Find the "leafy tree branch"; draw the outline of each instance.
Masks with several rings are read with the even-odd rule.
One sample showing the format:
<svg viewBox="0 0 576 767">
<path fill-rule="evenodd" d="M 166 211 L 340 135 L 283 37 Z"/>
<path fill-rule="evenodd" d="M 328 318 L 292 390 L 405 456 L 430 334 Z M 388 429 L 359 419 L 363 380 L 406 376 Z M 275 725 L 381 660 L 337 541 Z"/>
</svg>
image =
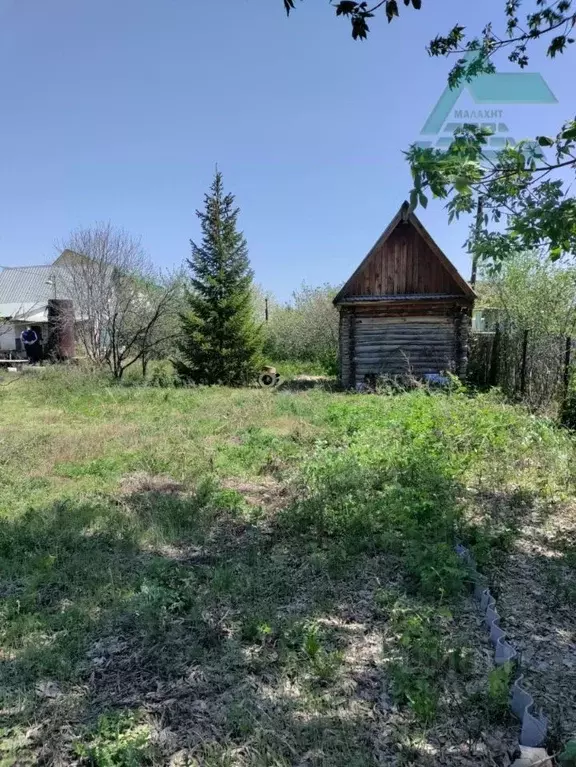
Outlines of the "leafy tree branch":
<svg viewBox="0 0 576 767">
<path fill-rule="evenodd" d="M 366 39 L 370 31 L 368 20 L 374 17 L 377 12 L 382 8 L 389 22 L 399 15 L 399 4 L 397 0 L 381 0 L 372 5 L 367 2 L 356 2 L 352 0 L 337 0 L 331 3 L 335 10 L 337 16 L 341 16 L 350 20 L 353 39 Z M 296 8 L 296 0 L 283 0 L 285 9 L 288 15 Z M 422 0 L 403 0 L 404 6 L 411 6 L 418 11 L 421 7 Z"/>
</svg>

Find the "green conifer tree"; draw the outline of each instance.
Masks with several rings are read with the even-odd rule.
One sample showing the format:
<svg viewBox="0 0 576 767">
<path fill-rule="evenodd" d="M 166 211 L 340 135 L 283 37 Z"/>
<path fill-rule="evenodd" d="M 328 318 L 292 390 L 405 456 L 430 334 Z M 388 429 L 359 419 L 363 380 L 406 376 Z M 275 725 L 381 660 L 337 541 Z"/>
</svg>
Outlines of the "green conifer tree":
<svg viewBox="0 0 576 767">
<path fill-rule="evenodd" d="M 242 232 L 237 229 L 239 210 L 234 204 L 234 195 L 224 193 L 222 174 L 217 170 L 209 193 L 205 195 L 204 211 L 196 211 L 201 222 L 202 238 L 200 246 L 191 240 L 192 256 L 187 262 L 192 274 L 187 294 L 187 311 L 181 316 L 182 328 L 182 339 L 179 345 L 180 357 L 176 364 L 179 375 L 186 381 L 199 384 L 245 385 L 254 379 L 261 361 L 262 339 L 261 329 L 255 320 L 252 293 L 253 272 L 250 267 L 247 244 Z"/>
</svg>

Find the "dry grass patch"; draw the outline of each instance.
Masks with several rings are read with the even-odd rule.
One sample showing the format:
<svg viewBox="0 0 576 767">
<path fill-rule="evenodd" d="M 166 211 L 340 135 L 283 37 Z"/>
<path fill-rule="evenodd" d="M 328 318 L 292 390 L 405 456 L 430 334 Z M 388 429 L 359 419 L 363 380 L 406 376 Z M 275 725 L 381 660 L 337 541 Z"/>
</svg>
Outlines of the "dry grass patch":
<svg viewBox="0 0 576 767">
<path fill-rule="evenodd" d="M 283 485 L 276 479 L 270 476 L 264 476 L 259 478 L 257 482 L 253 482 L 240 479 L 232 478 L 224 479 L 220 485 L 225 489 L 235 491 L 241 495 L 250 507 L 261 508 L 268 513 L 270 513 L 287 506 L 291 497 L 289 488 Z"/>
<path fill-rule="evenodd" d="M 119 484 L 119 490 L 122 495 L 129 495 L 145 493 L 174 494 L 181 494 L 186 492 L 186 486 L 182 483 L 175 480 L 171 477 L 163 475 L 155 476 L 143 471 L 139 471 L 122 478 Z"/>
</svg>

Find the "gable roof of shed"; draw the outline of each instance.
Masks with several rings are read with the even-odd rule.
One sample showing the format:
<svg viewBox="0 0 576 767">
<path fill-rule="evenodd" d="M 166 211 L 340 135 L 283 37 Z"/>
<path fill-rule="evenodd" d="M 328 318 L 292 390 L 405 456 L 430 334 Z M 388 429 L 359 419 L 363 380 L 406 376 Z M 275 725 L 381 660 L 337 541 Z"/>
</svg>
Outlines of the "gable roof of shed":
<svg viewBox="0 0 576 767">
<path fill-rule="evenodd" d="M 400 223 L 410 223 L 418 233 L 444 268 L 450 275 L 461 290 L 464 296 L 471 299 L 477 298 L 475 292 L 460 274 L 456 268 L 434 240 L 410 207 L 409 203 L 405 201 L 388 226 L 350 277 L 335 297 L 333 303 L 337 304 L 344 300 L 347 292 L 369 261 L 371 257 L 377 249 L 381 248 L 395 230 Z M 377 297 L 371 297 L 371 301 L 377 300 Z"/>
</svg>

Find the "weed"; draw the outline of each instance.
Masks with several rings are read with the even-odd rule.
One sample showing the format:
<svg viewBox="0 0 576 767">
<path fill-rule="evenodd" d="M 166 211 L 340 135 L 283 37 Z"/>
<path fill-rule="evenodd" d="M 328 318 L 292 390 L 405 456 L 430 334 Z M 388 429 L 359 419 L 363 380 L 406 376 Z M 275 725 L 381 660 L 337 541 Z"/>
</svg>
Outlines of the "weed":
<svg viewBox="0 0 576 767">
<path fill-rule="evenodd" d="M 514 664 L 509 661 L 495 668 L 490 671 L 488 679 L 488 691 L 487 695 L 488 709 L 492 718 L 496 721 L 509 714 L 510 688 L 514 672 Z"/>
<path fill-rule="evenodd" d="M 310 624 L 305 627 L 302 646 L 304 651 L 311 660 L 315 659 L 322 649 L 322 646 L 319 635 L 319 627 L 315 624 Z"/>
<path fill-rule="evenodd" d="M 392 677 L 392 687 L 393 695 L 399 703 L 408 703 L 418 718 L 424 723 L 431 723 L 436 716 L 440 694 L 439 690 L 432 680 L 421 674 L 421 670 L 407 669 L 398 663 L 391 666 Z"/>
<path fill-rule="evenodd" d="M 331 651 L 326 650 L 322 643 L 320 628 L 317 624 L 312 623 L 305 626 L 302 645 L 303 650 L 310 662 L 311 667 L 316 679 L 322 682 L 327 682 L 333 680 L 337 673 L 342 663 L 343 656 L 341 652 L 335 650 Z"/>
<path fill-rule="evenodd" d="M 447 674 L 452 670 L 465 677 L 470 670 L 467 651 L 462 647 L 454 643 L 447 628 L 453 618 L 448 610 L 434 610 L 423 606 L 420 610 L 416 610 L 404 600 L 399 600 L 390 610 L 391 626 L 398 638 L 398 656 L 390 665 L 392 692 L 398 702 L 408 704 L 421 721 L 428 724 L 434 719 Z"/>
<path fill-rule="evenodd" d="M 141 767 L 152 762 L 153 751 L 149 726 L 142 722 L 140 717 L 132 712 L 120 712 L 101 715 L 94 731 L 88 734 L 85 741 L 76 744 L 76 753 L 95 767 Z"/>
<path fill-rule="evenodd" d="M 240 632 L 241 639 L 246 642 L 263 644 L 270 640 L 274 634 L 272 626 L 265 620 L 258 616 L 251 615 L 244 617 L 241 625 Z"/>
</svg>

